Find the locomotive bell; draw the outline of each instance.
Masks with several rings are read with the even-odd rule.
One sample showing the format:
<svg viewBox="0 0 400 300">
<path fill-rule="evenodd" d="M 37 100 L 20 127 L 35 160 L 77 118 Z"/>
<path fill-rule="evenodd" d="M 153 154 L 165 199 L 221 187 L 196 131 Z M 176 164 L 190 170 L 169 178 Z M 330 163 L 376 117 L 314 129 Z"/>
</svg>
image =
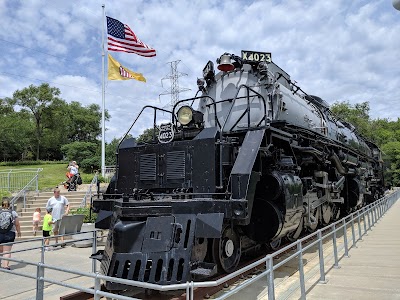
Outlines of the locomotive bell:
<svg viewBox="0 0 400 300">
<path fill-rule="evenodd" d="M 234 65 L 232 64 L 230 55 L 224 54 L 222 54 L 218 62 L 219 62 L 219 64 L 217 68 L 222 71 L 226 72 L 231 71 L 234 69 Z"/>
</svg>

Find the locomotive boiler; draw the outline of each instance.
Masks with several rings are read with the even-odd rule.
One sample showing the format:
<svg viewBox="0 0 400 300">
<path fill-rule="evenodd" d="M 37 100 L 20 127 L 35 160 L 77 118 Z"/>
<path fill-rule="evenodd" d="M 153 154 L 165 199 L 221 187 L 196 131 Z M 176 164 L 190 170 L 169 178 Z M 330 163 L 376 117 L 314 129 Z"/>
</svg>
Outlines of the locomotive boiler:
<svg viewBox="0 0 400 300">
<path fill-rule="evenodd" d="M 241 56 L 226 53 L 217 59 L 217 71 L 210 60 L 204 67 L 202 77 L 197 80 L 198 91 L 195 97 L 179 101 L 170 111 L 148 105 L 142 110 L 118 147 L 116 173 L 106 191 L 97 195 L 92 204 L 98 215 L 96 228 L 110 229 L 106 245 L 95 257 L 101 261 L 101 268 L 104 275 L 160 284 L 171 284 L 212 276 L 218 272 L 233 272 L 248 249 L 266 245 L 275 250 L 283 240 L 295 241 L 304 230 L 311 232 L 379 198 L 383 193 L 383 178 L 381 153 L 377 146 L 361 137 L 352 125 L 336 118 L 325 101 L 317 96 L 307 94 L 278 66 L 272 62 L 270 53 L 249 51 L 242 51 Z M 137 121 L 147 111 L 151 112 L 155 130 L 153 140 L 141 144 L 127 135 Z M 127 287 L 108 281 L 105 286 L 110 290 L 119 290 Z M 170 120 L 158 126 L 159 118 L 169 114 Z"/>
</svg>

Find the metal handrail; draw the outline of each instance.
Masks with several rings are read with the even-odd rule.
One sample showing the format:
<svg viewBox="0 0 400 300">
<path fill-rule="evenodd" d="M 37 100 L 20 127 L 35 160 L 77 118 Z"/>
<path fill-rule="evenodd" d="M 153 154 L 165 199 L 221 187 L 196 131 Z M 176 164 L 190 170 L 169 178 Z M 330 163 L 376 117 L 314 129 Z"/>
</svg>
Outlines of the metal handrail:
<svg viewBox="0 0 400 300">
<path fill-rule="evenodd" d="M 100 286 L 100 281 L 104 280 L 136 287 L 161 291 L 186 290 L 186 299 L 194 299 L 194 289 L 200 287 L 214 287 L 225 283 L 231 279 L 248 271 L 262 264 L 266 263 L 266 270 L 248 280 L 221 296 L 214 299 L 225 299 L 239 291 L 262 277 L 267 276 L 268 294 L 268 299 L 275 299 L 274 271 L 292 259 L 298 258 L 299 275 L 301 295 L 301 299 L 306 299 L 304 263 L 302 256 L 304 252 L 312 246 L 318 245 L 320 273 L 319 282 L 326 282 L 325 277 L 323 245 L 322 241 L 332 235 L 334 251 L 334 262 L 333 267 L 338 267 L 339 259 L 337 249 L 337 239 L 336 235 L 339 230 L 343 230 L 344 247 L 345 255 L 347 257 L 349 248 L 355 247 L 358 240 L 360 240 L 371 228 L 398 199 L 400 195 L 400 190 L 397 191 L 380 199 L 345 217 L 271 254 L 249 265 L 223 277 L 217 280 L 202 282 L 190 282 L 168 285 L 161 285 L 101 275 L 96 273 L 96 265 L 95 260 L 92 266 L 92 273 L 87 273 L 80 271 L 67 269 L 44 264 L 44 251 L 42 251 L 42 261 L 37 263 L 24 260 L 3 257 L 3 259 L 24 264 L 33 265 L 37 266 L 37 272 L 36 276 L 18 272 L 17 270 L 9 271 L 4 269 L 0 269 L 1 272 L 5 272 L 15 275 L 28 277 L 36 280 L 36 299 L 43 300 L 43 294 L 44 282 L 47 282 L 66 287 L 86 292 L 94 295 L 94 299 L 100 299 L 101 296 L 117 299 L 138 299 L 125 296 L 113 294 L 101 291 Z M 45 277 L 45 269 L 54 270 L 74 274 L 91 278 L 94 280 L 94 288 L 87 288 L 58 281 L 53 278 L 49 278 Z M 298 250 L 282 261 L 274 265 L 273 258 L 294 247 Z M 97 231 L 93 231 L 92 253 L 96 252 L 97 242 Z M 352 238 L 350 247 L 347 235 L 348 226 L 351 226 Z M 318 238 L 308 245 L 303 247 L 304 242 L 315 236 Z M 358 238 L 356 242 L 355 225 L 355 221 L 358 225 Z M 361 217 L 363 220 L 364 234 L 361 228 Z M 44 249 L 44 238 L 42 238 L 42 246 Z M 22 252 L 20 251 L 10 251 L 9 253 Z M 329 231 L 327 234 L 321 235 L 325 231 Z M 10 244 L 23 243 L 21 241 Z M 32 249 L 24 249 L 24 251 L 33 250 Z"/>
<path fill-rule="evenodd" d="M 31 190 L 31 186 L 34 181 L 35 181 L 36 185 L 35 184 L 36 190 L 37 193 L 38 191 L 38 174 L 36 174 L 29 182 L 29 183 L 24 186 L 10 201 L 10 205 L 14 210 L 15 203 L 19 197 L 21 197 L 23 194 L 23 208 L 27 207 L 26 206 L 26 192 L 30 190 Z"/>
<path fill-rule="evenodd" d="M 99 173 L 97 172 L 96 171 L 95 175 L 92 180 L 83 198 L 79 207 L 86 207 L 87 203 L 87 199 L 91 199 L 92 195 L 92 187 L 97 185 Z"/>
<path fill-rule="evenodd" d="M 23 185 L 29 180 L 30 180 L 31 176 L 38 178 L 37 176 L 39 172 L 43 171 L 43 168 L 24 168 L 20 169 L 9 169 L 0 171 L 0 189 L 5 189 L 9 191 L 23 189 Z M 38 182 L 35 184 L 38 185 Z"/>
<path fill-rule="evenodd" d="M 0 171 L 0 174 L 19 173 L 34 172 L 38 172 L 36 173 L 43 171 L 43 168 L 24 168 L 20 169 L 8 169 Z"/>
<path fill-rule="evenodd" d="M 334 267 L 339 267 L 338 263 L 339 259 L 337 251 L 336 234 L 339 230 L 343 229 L 344 247 L 344 256 L 348 258 L 348 252 L 349 248 L 347 236 L 347 225 L 351 223 L 352 233 L 352 244 L 350 248 L 356 245 L 354 226 L 354 220 L 357 219 L 359 231 L 359 241 L 367 232 L 367 220 L 368 222 L 368 230 L 375 225 L 376 221 L 397 201 L 400 195 L 400 189 L 394 193 L 384 197 L 377 201 L 353 213 L 348 216 L 325 227 L 269 255 L 251 265 L 256 266 L 266 262 L 266 270 L 260 274 L 255 276 L 250 280 L 253 282 L 265 276 L 268 276 L 268 299 L 275 299 L 275 294 L 274 277 L 273 272 L 280 267 L 292 259 L 298 257 L 299 276 L 301 295 L 301 299 L 306 299 L 305 280 L 305 275 L 302 254 L 312 246 L 318 244 L 320 274 L 319 283 L 325 283 L 324 257 L 323 253 L 322 240 L 332 235 L 334 251 Z M 296 246 L 297 251 L 277 264 L 273 265 L 273 258 L 294 247 Z M 227 293 L 215 299 L 225 299 L 231 295 L 235 294 L 249 284 L 241 284 L 236 287 Z M 304 247 L 303 248 L 302 243 L 317 235 L 318 239 Z M 363 217 L 364 225 L 364 233 L 362 233 L 360 222 L 360 217 Z M 244 268 L 235 272 L 236 276 L 245 272 Z M 330 229 L 329 233 L 322 236 L 322 232 Z M 195 287 L 203 286 L 194 283 Z M 345 220 L 351 218 L 348 222 Z M 338 228 L 335 226 L 341 224 Z"/>
<path fill-rule="evenodd" d="M 176 117 L 176 112 L 175 114 L 176 109 L 181 103 L 189 101 L 193 101 L 192 102 L 190 106 L 193 107 L 194 101 L 197 100 L 206 99 L 211 100 L 211 104 L 210 105 L 213 105 L 215 114 L 214 113 L 214 118 L 215 126 L 219 125 L 218 126 L 218 127 L 221 131 L 221 125 L 218 119 L 216 107 L 216 103 L 217 103 L 214 98 L 213 98 L 209 96 L 203 95 L 201 96 L 180 100 L 174 104 L 172 112 L 172 120 L 175 126 L 177 125 L 178 121 Z M 210 106 L 209 105 L 205 105 L 208 106 Z"/>
<path fill-rule="evenodd" d="M 135 119 L 128 130 L 123 136 L 120 140 L 119 144 L 118 144 L 117 148 L 118 150 L 121 144 L 125 139 L 133 127 L 136 123 L 139 118 L 145 109 L 150 108 L 151 108 L 154 110 L 154 114 L 153 119 L 154 119 L 153 128 L 155 128 L 156 127 L 157 111 L 160 111 L 172 114 L 172 112 L 164 109 L 149 105 L 145 105 L 147 106 L 144 106 Z M 153 137 L 154 138 L 155 138 L 154 134 Z M 155 134 L 155 132 L 152 133 Z"/>
</svg>

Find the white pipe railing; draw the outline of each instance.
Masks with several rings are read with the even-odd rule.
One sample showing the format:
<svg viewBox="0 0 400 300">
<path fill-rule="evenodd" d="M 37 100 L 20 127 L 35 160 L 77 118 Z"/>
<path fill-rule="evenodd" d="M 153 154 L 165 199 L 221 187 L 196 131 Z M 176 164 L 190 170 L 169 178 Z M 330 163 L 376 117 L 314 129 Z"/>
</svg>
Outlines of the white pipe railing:
<svg viewBox="0 0 400 300">
<path fill-rule="evenodd" d="M 31 182 L 32 178 L 36 178 L 36 190 L 38 190 L 38 175 L 44 168 L 23 168 L 21 169 L 11 169 L 0 171 L 0 190 L 15 191 L 20 190 L 30 182 Z"/>
<path fill-rule="evenodd" d="M 10 202 L 10 206 L 14 209 L 15 205 L 15 202 L 21 197 L 23 197 L 23 208 L 26 208 L 26 196 L 27 192 L 32 191 L 34 186 L 36 193 L 38 190 L 38 174 L 36 174 L 17 194 L 12 198 Z"/>
<path fill-rule="evenodd" d="M 94 295 L 94 300 L 103 297 L 109 297 L 114 299 L 131 300 L 135 298 L 105 292 L 100 290 L 100 280 L 104 280 L 124 284 L 129 286 L 160 291 L 186 290 L 186 299 L 194 299 L 194 289 L 201 287 L 213 287 L 221 285 L 238 276 L 262 264 L 266 265 L 265 271 L 238 285 L 228 292 L 215 299 L 226 299 L 261 278 L 266 276 L 268 289 L 268 300 L 275 299 L 274 271 L 297 257 L 301 299 L 306 299 L 304 264 L 302 257 L 305 251 L 314 246 L 318 247 L 319 267 L 319 273 L 318 282 L 325 283 L 325 258 L 323 250 L 323 240 L 332 236 L 334 261 L 332 267 L 339 267 L 337 236 L 339 231 L 343 231 L 344 255 L 346 257 L 350 248 L 355 247 L 358 242 L 398 199 L 400 195 L 400 190 L 397 191 L 380 199 L 373 203 L 311 234 L 298 240 L 267 256 L 217 280 L 200 282 L 190 282 L 168 285 L 161 285 L 101 275 L 96 273 L 96 263 L 92 263 L 92 273 L 87 273 L 44 264 L 44 238 L 42 242 L 42 255 L 41 262 L 31 262 L 10 258 L 1 258 L 10 261 L 37 266 L 37 274 L 29 275 L 13 270 L 0 269 L 1 272 L 6 272 L 12 275 L 28 277 L 36 280 L 36 300 L 44 300 L 44 283 L 47 282 L 85 292 Z M 77 275 L 92 278 L 94 282 L 94 288 L 87 288 L 62 282 L 52 278 L 45 277 L 45 269 L 58 271 Z M 288 257 L 274 265 L 273 258 L 294 247 L 297 250 Z M 93 231 L 93 246 L 92 253 L 96 252 L 97 231 Z M 38 240 L 41 238 L 9 243 L 10 244 L 24 243 Z M 351 229 L 351 240 L 347 239 L 347 229 Z M 356 239 L 355 223 L 358 227 L 358 238 Z M 36 247 L 22 250 L 26 251 L 41 248 Z M 23 252 L 20 250 L 8 252 L 12 253 Z M 361 218 L 363 222 L 364 233 L 361 226 Z M 311 238 L 316 239 L 309 243 Z M 72 240 L 76 242 L 81 240 Z"/>
<path fill-rule="evenodd" d="M 80 207 L 86 207 L 88 202 L 88 198 L 90 202 L 93 193 L 92 191 L 93 187 L 95 187 L 97 186 L 98 178 L 98 172 L 96 172 L 95 175 L 92 180 L 84 196 L 80 205 Z"/>
</svg>

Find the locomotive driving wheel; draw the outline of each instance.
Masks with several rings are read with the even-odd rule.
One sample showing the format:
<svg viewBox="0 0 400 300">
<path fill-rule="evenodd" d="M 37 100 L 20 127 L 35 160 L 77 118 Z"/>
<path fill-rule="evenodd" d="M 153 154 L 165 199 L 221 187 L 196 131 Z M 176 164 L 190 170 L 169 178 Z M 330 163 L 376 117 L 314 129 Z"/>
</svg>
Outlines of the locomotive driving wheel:
<svg viewBox="0 0 400 300">
<path fill-rule="evenodd" d="M 310 217 L 311 222 L 307 222 L 307 226 L 306 227 L 307 231 L 311 233 L 315 231 L 316 230 L 318 226 L 319 219 L 320 213 L 319 215 L 320 210 L 317 208 L 312 211 L 310 211 L 310 215 L 312 216 L 312 220 Z"/>
<path fill-rule="evenodd" d="M 237 231 L 238 230 L 228 225 L 223 228 L 221 238 L 213 240 L 213 261 L 227 273 L 234 271 L 238 265 L 240 260 L 241 254 L 241 244 L 240 237 Z"/>
<path fill-rule="evenodd" d="M 289 242 L 293 242 L 297 240 L 300 236 L 303 230 L 304 221 L 304 217 L 301 217 L 300 222 L 296 230 L 287 234 L 287 238 Z"/>
<path fill-rule="evenodd" d="M 322 216 L 322 221 L 323 225 L 325 225 L 329 224 L 333 215 L 332 210 L 332 208 L 330 204 L 328 203 L 324 203 L 321 207 L 320 205 L 321 212 L 320 212 Z"/>
<path fill-rule="evenodd" d="M 341 212 L 340 206 L 336 205 L 334 205 L 332 209 L 332 219 L 335 221 L 339 220 L 340 216 L 340 212 Z"/>
</svg>

